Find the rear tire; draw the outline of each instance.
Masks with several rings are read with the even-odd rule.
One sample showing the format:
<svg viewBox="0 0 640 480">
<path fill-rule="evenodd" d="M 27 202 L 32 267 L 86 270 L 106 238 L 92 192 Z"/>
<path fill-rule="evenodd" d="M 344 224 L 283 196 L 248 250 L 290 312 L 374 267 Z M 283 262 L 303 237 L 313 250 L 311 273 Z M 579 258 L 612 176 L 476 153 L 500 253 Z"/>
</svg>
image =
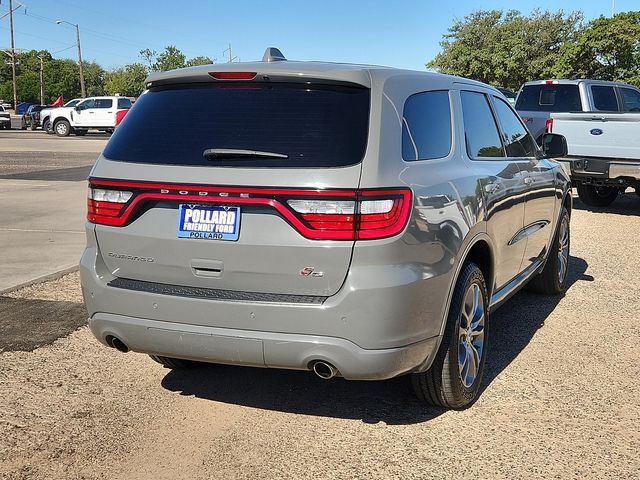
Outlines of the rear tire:
<svg viewBox="0 0 640 480">
<path fill-rule="evenodd" d="M 44 123 L 43 126 L 43 130 L 48 134 L 54 134 L 52 126 L 51 121 L 47 119 Z"/>
<path fill-rule="evenodd" d="M 587 205 L 591 206 L 604 207 L 610 205 L 617 197 L 619 193 L 618 189 L 614 187 L 601 186 L 587 185 L 583 183 L 578 183 L 576 187 L 580 200 Z"/>
<path fill-rule="evenodd" d="M 183 369 L 194 368 L 200 364 L 197 362 L 187 360 L 168 357 L 163 356 L 149 355 L 151 359 L 167 368 L 174 369 Z"/>
<path fill-rule="evenodd" d="M 412 385 L 417 396 L 423 402 L 439 407 L 451 409 L 463 409 L 472 405 L 478 396 L 481 386 L 489 339 L 488 293 L 482 272 L 476 264 L 468 262 L 463 267 L 455 286 L 443 338 L 440 346 L 432 365 L 427 372 L 411 374 Z"/>
<path fill-rule="evenodd" d="M 54 130 L 56 135 L 61 137 L 65 137 L 69 135 L 71 132 L 71 127 L 68 121 L 66 120 L 58 120 L 54 125 Z"/>
<path fill-rule="evenodd" d="M 568 275 L 570 255 L 570 218 L 567 209 L 563 207 L 557 230 L 547 259 L 544 267 L 542 271 L 532 279 L 529 285 L 530 289 L 539 293 L 549 295 L 561 295 L 566 291 L 568 284 Z"/>
<path fill-rule="evenodd" d="M 31 122 L 30 126 L 30 130 L 33 131 L 35 131 L 37 128 L 37 124 L 36 124 L 33 122 Z"/>
<path fill-rule="evenodd" d="M 21 122 L 21 130 L 26 130 L 27 128 L 26 122 L 23 119 Z"/>
</svg>

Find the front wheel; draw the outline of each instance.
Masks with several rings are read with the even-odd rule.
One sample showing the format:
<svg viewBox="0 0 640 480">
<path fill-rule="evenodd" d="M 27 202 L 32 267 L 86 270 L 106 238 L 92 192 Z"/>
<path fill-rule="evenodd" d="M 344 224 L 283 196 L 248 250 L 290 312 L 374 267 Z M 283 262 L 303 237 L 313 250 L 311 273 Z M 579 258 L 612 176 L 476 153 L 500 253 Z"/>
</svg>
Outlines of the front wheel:
<svg viewBox="0 0 640 480">
<path fill-rule="evenodd" d="M 581 201 L 587 205 L 591 206 L 604 207 L 610 205 L 617 197 L 619 193 L 619 189 L 615 187 L 589 185 L 582 183 L 578 183 L 576 187 L 578 195 Z"/>
<path fill-rule="evenodd" d="M 469 407 L 477 398 L 480 390 L 486 357 L 489 337 L 488 295 L 485 281 L 482 272 L 476 264 L 468 262 L 463 267 L 455 286 L 445 329 L 441 344 L 432 365 L 428 371 L 410 375 L 414 390 L 419 399 L 431 405 L 453 409 L 463 409 Z"/>
<path fill-rule="evenodd" d="M 531 280 L 529 287 L 536 292 L 548 295 L 559 295 L 564 293 L 568 286 L 568 277 L 570 254 L 570 217 L 567 209 L 563 207 L 562 209 L 558 227 L 543 270 Z"/>
<path fill-rule="evenodd" d="M 69 135 L 71 131 L 71 127 L 68 121 L 66 120 L 60 120 L 55 123 L 54 128 L 56 135 L 61 137 L 65 137 Z"/>
<path fill-rule="evenodd" d="M 47 119 L 44 123 L 43 126 L 43 130 L 48 134 L 54 134 L 52 126 L 51 121 Z"/>
</svg>

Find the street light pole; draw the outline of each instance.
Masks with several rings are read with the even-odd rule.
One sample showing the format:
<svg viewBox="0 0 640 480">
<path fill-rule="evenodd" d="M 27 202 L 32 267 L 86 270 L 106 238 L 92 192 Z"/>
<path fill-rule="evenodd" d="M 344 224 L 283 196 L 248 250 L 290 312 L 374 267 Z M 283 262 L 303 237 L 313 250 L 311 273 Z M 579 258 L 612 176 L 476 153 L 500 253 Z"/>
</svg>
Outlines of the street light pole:
<svg viewBox="0 0 640 480">
<path fill-rule="evenodd" d="M 82 57 L 81 54 L 80 33 L 79 24 L 74 24 L 70 22 L 63 20 L 57 20 L 56 23 L 58 25 L 63 23 L 67 24 L 76 28 L 77 40 L 78 57 L 79 67 L 80 80 L 81 92 L 81 97 L 86 97 L 86 93 L 84 77 Z"/>
</svg>

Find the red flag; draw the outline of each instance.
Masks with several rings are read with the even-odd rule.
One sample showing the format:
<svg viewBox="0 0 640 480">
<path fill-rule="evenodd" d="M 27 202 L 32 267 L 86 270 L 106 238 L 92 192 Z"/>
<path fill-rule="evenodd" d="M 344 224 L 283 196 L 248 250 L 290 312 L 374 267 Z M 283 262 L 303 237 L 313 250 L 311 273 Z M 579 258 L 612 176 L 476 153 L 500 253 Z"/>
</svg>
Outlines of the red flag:
<svg viewBox="0 0 640 480">
<path fill-rule="evenodd" d="M 63 106 L 64 102 L 63 99 L 63 95 L 59 96 L 53 104 L 50 105 L 53 107 L 59 107 Z"/>
</svg>

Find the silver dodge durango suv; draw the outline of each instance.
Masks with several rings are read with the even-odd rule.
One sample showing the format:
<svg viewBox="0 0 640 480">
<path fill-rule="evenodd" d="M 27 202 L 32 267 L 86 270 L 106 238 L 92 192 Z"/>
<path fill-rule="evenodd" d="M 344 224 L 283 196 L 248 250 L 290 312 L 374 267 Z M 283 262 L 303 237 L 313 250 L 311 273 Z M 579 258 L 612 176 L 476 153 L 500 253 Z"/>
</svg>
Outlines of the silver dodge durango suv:
<svg viewBox="0 0 640 480">
<path fill-rule="evenodd" d="M 446 408 L 465 408 L 478 396 L 491 333 L 490 313 L 526 283 L 547 294 L 561 294 L 567 287 L 571 201 L 569 179 L 552 157 L 567 154 L 562 136 L 547 133 L 541 151 L 503 95 L 490 86 L 463 78 L 375 66 L 287 61 L 277 49 L 268 49 L 262 62 L 200 66 L 150 75 L 145 90 L 96 163 L 89 177 L 87 246 L 81 260 L 82 286 L 92 332 L 102 343 L 122 351 L 144 352 L 169 368 L 181 368 L 204 362 L 314 371 L 319 377 L 374 380 L 409 374 L 419 399 Z M 189 111 L 189 121 L 175 115 L 174 111 Z"/>
</svg>

